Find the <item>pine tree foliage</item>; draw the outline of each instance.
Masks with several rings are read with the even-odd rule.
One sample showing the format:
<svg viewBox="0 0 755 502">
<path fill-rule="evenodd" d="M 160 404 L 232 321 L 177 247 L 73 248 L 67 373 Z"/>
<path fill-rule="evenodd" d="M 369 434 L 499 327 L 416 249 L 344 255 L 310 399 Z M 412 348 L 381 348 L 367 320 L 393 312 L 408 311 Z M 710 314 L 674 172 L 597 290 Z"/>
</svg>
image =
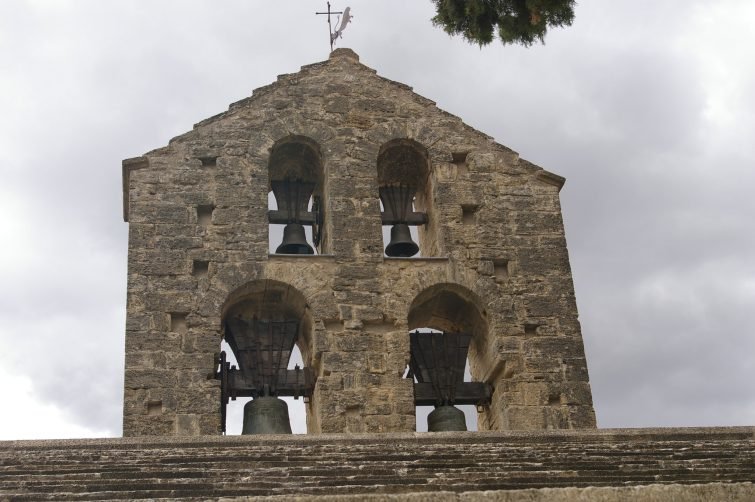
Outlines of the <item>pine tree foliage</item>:
<svg viewBox="0 0 755 502">
<path fill-rule="evenodd" d="M 528 47 L 538 40 L 543 43 L 548 27 L 571 26 L 574 16 L 575 0 L 433 0 L 436 7 L 436 15 L 432 20 L 435 25 L 441 27 L 448 33 L 452 35 L 460 34 L 468 41 L 482 46 L 491 43 L 496 33 L 504 44 L 521 44 Z"/>
</svg>

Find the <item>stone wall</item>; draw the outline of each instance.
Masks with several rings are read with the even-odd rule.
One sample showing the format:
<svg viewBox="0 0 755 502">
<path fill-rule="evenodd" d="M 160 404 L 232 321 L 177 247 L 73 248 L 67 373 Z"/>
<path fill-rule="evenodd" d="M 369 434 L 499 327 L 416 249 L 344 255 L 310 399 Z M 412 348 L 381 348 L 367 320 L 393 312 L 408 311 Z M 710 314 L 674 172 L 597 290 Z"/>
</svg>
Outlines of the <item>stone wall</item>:
<svg viewBox="0 0 755 502">
<path fill-rule="evenodd" d="M 129 223 L 128 297 L 123 435 L 195 435 L 220 433 L 219 382 L 207 379 L 222 336 L 222 319 L 229 309 L 263 289 L 282 301 L 302 297 L 301 315 L 307 317 L 306 329 L 299 343 L 306 364 L 317 374 L 315 392 L 307 407 L 308 432 L 383 432 L 415 430 L 412 381 L 403 377 L 409 357 L 408 330 L 422 327 L 473 332 L 470 360 L 473 379 L 494 386 L 493 403 L 479 414 L 480 430 L 592 428 L 595 420 L 558 196 L 563 179 L 531 164 L 413 92 L 408 86 L 380 78 L 349 49 L 338 49 L 324 62 L 303 67 L 299 74 L 285 75 L 219 115 L 198 123 L 192 131 L 171 140 L 168 146 L 124 162 L 124 217 Z M 285 149 L 305 152 L 324 205 L 323 239 L 316 255 L 268 255 L 268 195 L 274 154 Z M 413 152 L 417 170 L 403 169 L 418 178 L 417 209 L 426 212 L 430 221 L 419 229 L 422 258 L 384 258 L 378 187 L 392 175 L 378 159 L 392 159 L 390 152 Z"/>
</svg>

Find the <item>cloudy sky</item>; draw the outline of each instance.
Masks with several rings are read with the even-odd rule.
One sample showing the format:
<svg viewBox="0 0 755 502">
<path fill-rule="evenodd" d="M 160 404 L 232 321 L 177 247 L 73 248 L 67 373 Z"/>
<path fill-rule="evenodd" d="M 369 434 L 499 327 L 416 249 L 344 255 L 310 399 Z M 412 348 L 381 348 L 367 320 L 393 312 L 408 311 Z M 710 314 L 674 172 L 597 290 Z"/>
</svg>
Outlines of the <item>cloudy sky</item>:
<svg viewBox="0 0 755 502">
<path fill-rule="evenodd" d="M 401 81 L 536 164 L 566 177 L 562 203 L 599 427 L 755 425 L 755 340 L 752 317 L 755 306 L 755 30 L 755 4 L 751 0 L 579 1 L 573 27 L 549 33 L 545 46 L 505 47 L 497 43 L 481 49 L 431 26 L 431 1 L 333 1 L 335 9 L 350 5 L 355 16 L 338 45 L 353 48 L 364 63 L 388 78 Z M 0 7 L 0 349 L 0 439 L 121 435 L 127 227 L 121 216 L 121 160 L 152 150 L 281 75 L 328 57 L 327 23 L 313 12 L 325 8 L 325 1 L 181 0 L 122 1 L 2 0 Z"/>
</svg>

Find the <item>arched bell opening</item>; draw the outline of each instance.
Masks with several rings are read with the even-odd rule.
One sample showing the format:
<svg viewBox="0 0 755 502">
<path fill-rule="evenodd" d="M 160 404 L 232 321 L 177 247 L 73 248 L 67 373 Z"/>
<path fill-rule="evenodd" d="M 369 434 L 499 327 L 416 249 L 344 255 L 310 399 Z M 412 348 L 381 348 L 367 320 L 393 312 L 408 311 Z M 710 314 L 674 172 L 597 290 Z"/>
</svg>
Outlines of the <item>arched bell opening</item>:
<svg viewBox="0 0 755 502">
<path fill-rule="evenodd" d="M 321 254 L 322 242 L 322 229 L 313 229 L 313 225 L 306 224 L 294 225 L 279 223 L 269 223 L 269 253 L 274 254 Z M 322 213 L 322 209 L 318 206 L 322 199 L 315 199 L 315 196 L 310 196 L 306 206 L 306 212 L 311 214 Z M 268 214 L 278 215 L 278 204 L 274 193 L 271 189 L 268 194 Z M 272 216 L 279 222 L 283 217 Z M 316 240 L 316 232 L 321 232 Z M 285 232 L 288 226 L 289 231 Z"/>
<path fill-rule="evenodd" d="M 277 142 L 271 150 L 268 167 L 269 174 L 268 211 L 270 252 L 278 254 L 308 254 L 323 253 L 324 229 L 324 181 L 322 157 L 318 143 L 303 136 L 290 136 Z"/>
<path fill-rule="evenodd" d="M 311 369 L 311 342 L 313 322 L 310 310 L 303 295 L 291 286 L 274 280 L 261 280 L 250 283 L 231 295 L 223 308 L 221 352 L 217 360 L 215 377 L 221 381 L 220 410 L 224 433 L 231 434 L 306 433 L 310 399 L 314 389 L 314 374 Z M 268 423 L 270 413 L 274 418 L 272 425 Z"/>
<path fill-rule="evenodd" d="M 292 396 L 280 396 L 287 405 L 292 434 L 307 434 L 307 398 L 296 398 Z M 253 399 L 250 397 L 238 397 L 234 400 L 232 399 L 227 403 L 225 435 L 241 435 L 243 430 L 244 408 Z M 295 344 L 287 366 L 287 370 L 294 370 L 297 366 L 301 368 L 304 366 L 302 353 L 299 345 Z M 238 363 L 231 347 L 223 337 L 219 349 L 226 352 L 228 364 L 238 367 Z"/>
<path fill-rule="evenodd" d="M 488 413 L 493 388 L 482 380 L 487 358 L 483 351 L 487 344 L 487 323 L 478 298 L 470 291 L 460 286 L 451 284 L 441 284 L 429 288 L 418 295 L 412 303 L 409 311 L 410 363 L 407 377 L 414 378 L 414 396 L 417 415 L 418 430 L 424 430 L 425 423 L 429 431 L 456 430 L 477 430 L 477 413 Z"/>
<path fill-rule="evenodd" d="M 455 404 L 454 407 L 461 411 L 461 415 L 458 414 L 450 420 L 460 427 L 446 427 L 446 429 L 473 431 L 478 430 L 477 419 L 477 407 L 472 404 Z M 424 432 L 429 430 L 429 417 L 436 408 L 435 404 L 428 404 L 426 405 L 415 405 L 416 430 L 419 432 Z M 465 356 L 464 360 L 462 382 L 467 383 L 472 382 L 470 367 L 469 358 Z M 423 336 L 426 335 L 439 334 L 444 332 L 428 327 L 414 328 L 411 333 L 418 333 Z M 408 364 L 403 375 L 407 378 L 412 378 L 415 384 L 420 383 L 412 364 Z"/>
<path fill-rule="evenodd" d="M 384 144 L 378 152 L 377 167 L 385 255 L 391 257 L 431 256 L 434 252 L 424 226 L 428 221 L 428 192 L 429 167 L 427 151 L 422 145 L 407 139 L 397 139 Z"/>
</svg>

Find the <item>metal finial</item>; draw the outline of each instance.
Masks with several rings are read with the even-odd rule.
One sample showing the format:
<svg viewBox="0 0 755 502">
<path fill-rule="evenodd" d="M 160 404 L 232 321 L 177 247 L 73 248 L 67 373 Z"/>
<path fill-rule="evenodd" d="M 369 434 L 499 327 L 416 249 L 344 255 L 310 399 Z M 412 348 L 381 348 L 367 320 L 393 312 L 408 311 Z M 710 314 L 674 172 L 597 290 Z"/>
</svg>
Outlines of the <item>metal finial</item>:
<svg viewBox="0 0 755 502">
<path fill-rule="evenodd" d="M 330 2 L 327 2 L 327 12 L 316 12 L 317 15 L 327 15 L 329 36 L 330 49 L 332 53 L 335 40 L 342 37 L 342 34 L 346 27 L 353 17 L 350 13 L 350 7 L 346 7 L 344 11 L 331 11 Z M 341 15 L 336 22 L 337 26 L 340 22 L 340 26 L 334 31 L 332 30 L 331 19 L 331 14 L 337 14 Z"/>
</svg>

